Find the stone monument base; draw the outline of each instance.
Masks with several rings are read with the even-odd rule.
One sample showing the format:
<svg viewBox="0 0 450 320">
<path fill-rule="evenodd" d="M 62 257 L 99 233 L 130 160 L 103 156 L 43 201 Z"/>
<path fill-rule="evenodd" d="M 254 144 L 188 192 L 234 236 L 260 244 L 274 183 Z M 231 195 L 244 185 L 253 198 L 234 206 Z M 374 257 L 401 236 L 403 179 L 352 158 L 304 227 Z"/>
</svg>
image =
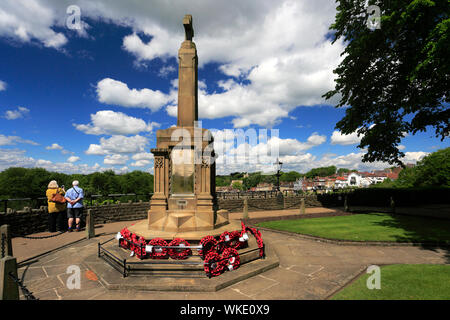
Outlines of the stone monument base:
<svg viewBox="0 0 450 320">
<path fill-rule="evenodd" d="M 148 220 L 142 220 L 126 228 L 130 231 L 130 232 L 139 236 L 142 236 L 144 239 L 149 240 L 156 238 L 162 238 L 165 240 L 172 240 L 176 238 L 182 238 L 188 241 L 197 240 L 195 241 L 200 241 L 200 239 L 208 235 L 215 237 L 221 235 L 225 231 L 241 230 L 241 224 L 239 221 L 233 220 L 225 224 L 216 224 L 217 227 L 211 230 L 193 231 L 174 231 L 150 230 L 148 227 Z"/>
<path fill-rule="evenodd" d="M 279 260 L 269 243 L 265 243 L 265 259 L 260 258 L 257 244 L 254 238 L 250 236 L 248 247 L 238 250 L 241 260 L 241 265 L 236 270 L 226 271 L 215 277 L 209 278 L 203 269 L 203 265 L 157 264 L 146 264 L 147 260 L 140 260 L 135 257 L 130 257 L 130 251 L 119 247 L 117 241 L 113 240 L 105 245 L 105 249 L 116 257 L 117 261 L 109 261 L 99 258 L 97 254 L 86 257 L 84 264 L 97 275 L 104 287 L 110 290 L 133 290 L 166 291 L 207 292 L 214 292 L 272 269 L 279 266 Z M 194 256 L 182 261 L 189 262 L 201 262 L 200 256 Z M 122 277 L 123 267 L 120 262 L 126 261 L 127 277 Z"/>
</svg>

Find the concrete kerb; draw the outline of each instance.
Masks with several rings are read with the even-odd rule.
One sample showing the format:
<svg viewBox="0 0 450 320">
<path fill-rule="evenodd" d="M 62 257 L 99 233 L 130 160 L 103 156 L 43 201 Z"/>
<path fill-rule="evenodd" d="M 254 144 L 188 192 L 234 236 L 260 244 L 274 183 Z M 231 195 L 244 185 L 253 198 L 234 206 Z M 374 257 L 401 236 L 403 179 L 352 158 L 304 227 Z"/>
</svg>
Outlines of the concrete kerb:
<svg viewBox="0 0 450 320">
<path fill-rule="evenodd" d="M 345 284 L 340 287 L 339 288 L 330 290 L 326 295 L 327 296 L 323 299 L 325 300 L 329 300 L 335 295 L 339 292 L 353 283 L 358 279 L 364 274 L 365 274 L 367 270 L 370 265 L 366 265 L 364 266 L 363 266 L 357 271 L 352 274 L 345 279 Z M 381 264 L 377 264 L 377 266 L 381 266 Z"/>
<path fill-rule="evenodd" d="M 397 242 L 375 241 L 366 241 L 346 240 L 332 239 L 309 235 L 302 234 L 281 230 L 271 229 L 253 225 L 252 223 L 249 223 L 249 226 L 257 228 L 261 230 L 283 234 L 300 238 L 319 242 L 328 243 L 339 245 L 367 246 L 375 246 L 394 247 L 398 246 L 400 247 L 407 246 L 414 247 L 418 246 L 422 247 L 443 248 L 450 248 L 450 243 L 434 242 Z"/>
</svg>

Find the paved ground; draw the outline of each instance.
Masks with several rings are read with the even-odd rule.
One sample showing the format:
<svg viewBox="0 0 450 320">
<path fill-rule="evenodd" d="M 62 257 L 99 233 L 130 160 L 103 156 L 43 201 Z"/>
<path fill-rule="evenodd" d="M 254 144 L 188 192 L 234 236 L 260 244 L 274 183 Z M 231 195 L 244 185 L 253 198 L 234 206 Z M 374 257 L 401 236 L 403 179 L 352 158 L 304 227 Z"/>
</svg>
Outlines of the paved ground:
<svg viewBox="0 0 450 320">
<path fill-rule="evenodd" d="M 87 256 L 97 251 L 97 242 L 111 238 L 111 234 L 107 235 L 108 232 L 115 233 L 123 226 L 128 225 L 133 222 L 124 222 L 105 225 L 97 231 L 98 235 L 101 229 L 104 234 L 93 239 L 80 241 L 69 246 L 29 261 L 19 269 L 19 273 L 28 289 L 38 298 L 43 299 L 189 299 L 203 300 L 208 299 L 264 299 L 325 299 L 345 285 L 372 264 L 450 264 L 450 249 L 432 249 L 404 246 L 361 246 L 341 245 L 319 242 L 290 235 L 267 231 L 262 232 L 263 239 L 268 240 L 280 259 L 280 266 L 276 268 L 213 293 L 179 292 L 123 291 L 107 290 L 86 268 L 82 262 Z M 66 283 L 69 276 L 66 272 L 69 265 L 79 265 L 82 271 L 81 289 L 68 290 Z M 82 238 L 84 233 L 63 234 L 46 240 L 33 240 L 29 243 L 21 245 L 36 248 L 39 242 L 55 242 L 59 245 Z M 25 258 L 28 251 L 23 248 L 19 249 L 23 239 L 14 239 L 13 243 L 15 254 L 20 254 Z M 52 247 L 47 244 L 46 249 Z M 19 263 L 25 259 L 18 259 Z M 34 253 L 40 252 L 37 248 Z"/>
</svg>

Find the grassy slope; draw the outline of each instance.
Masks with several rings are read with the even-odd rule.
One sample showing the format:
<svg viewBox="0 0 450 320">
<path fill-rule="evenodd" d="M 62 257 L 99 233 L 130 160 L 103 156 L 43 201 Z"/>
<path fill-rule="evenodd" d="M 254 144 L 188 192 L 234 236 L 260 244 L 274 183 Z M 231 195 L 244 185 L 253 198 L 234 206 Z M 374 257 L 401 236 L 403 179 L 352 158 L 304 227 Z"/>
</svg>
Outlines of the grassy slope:
<svg viewBox="0 0 450 320">
<path fill-rule="evenodd" d="M 291 220 L 287 220 L 271 221 L 258 223 L 258 226 L 333 239 L 364 241 L 379 241 L 412 242 L 441 241 L 450 242 L 450 221 L 426 218 L 404 216 L 396 215 L 392 216 L 388 214 L 380 213 L 372 213 L 368 214 L 359 214 L 348 216 L 344 216 Z"/>
<path fill-rule="evenodd" d="M 370 274 L 364 274 L 350 285 L 339 292 L 332 297 L 333 300 L 425 300 L 433 299 L 438 300 L 446 300 L 450 299 L 450 265 L 393 265 L 381 267 L 380 279 L 381 289 L 368 289 L 366 283 Z"/>
</svg>

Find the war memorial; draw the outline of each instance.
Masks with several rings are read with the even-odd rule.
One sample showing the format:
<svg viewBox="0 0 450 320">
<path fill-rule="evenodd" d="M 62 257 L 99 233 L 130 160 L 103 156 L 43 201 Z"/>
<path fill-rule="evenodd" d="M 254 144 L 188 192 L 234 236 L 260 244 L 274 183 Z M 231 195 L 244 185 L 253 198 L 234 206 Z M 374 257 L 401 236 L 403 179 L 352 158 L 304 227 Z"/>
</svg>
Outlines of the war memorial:
<svg viewBox="0 0 450 320">
<path fill-rule="evenodd" d="M 178 115 L 177 126 L 157 131 L 156 148 L 150 150 L 154 155 L 154 194 L 151 199 L 147 219 L 139 221 L 119 231 L 115 238 L 99 244 L 97 257 L 86 262 L 92 270 L 104 281 L 104 285 L 111 289 L 126 289 L 213 291 L 278 266 L 279 262 L 275 255 L 270 252 L 270 245 L 263 240 L 260 231 L 237 220 L 228 220 L 228 210 L 218 210 L 215 188 L 215 156 L 213 148 L 213 138 L 209 130 L 197 127 L 198 119 L 198 59 L 196 46 L 192 40 L 194 32 L 191 14 L 183 18 L 185 37 L 179 50 L 179 70 Z M 163 276 L 165 281 L 155 280 Z"/>
</svg>

